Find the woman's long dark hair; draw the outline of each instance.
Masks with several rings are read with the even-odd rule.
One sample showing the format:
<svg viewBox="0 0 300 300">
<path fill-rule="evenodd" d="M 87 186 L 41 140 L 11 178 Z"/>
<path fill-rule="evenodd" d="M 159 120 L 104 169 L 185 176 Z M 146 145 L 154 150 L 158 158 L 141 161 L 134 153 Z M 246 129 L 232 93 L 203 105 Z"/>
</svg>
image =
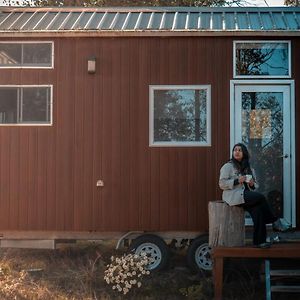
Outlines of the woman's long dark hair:
<svg viewBox="0 0 300 300">
<path fill-rule="evenodd" d="M 238 144 L 235 144 L 232 150 L 232 157 L 230 161 L 234 164 L 235 168 L 243 175 L 249 174 L 253 174 L 252 173 L 249 160 L 250 158 L 250 156 L 247 148 L 244 144 L 240 143 L 236 143 Z M 243 155 L 243 158 L 241 162 L 240 162 L 234 158 L 233 153 L 236 146 L 237 148 L 237 146 L 241 147 Z"/>
</svg>

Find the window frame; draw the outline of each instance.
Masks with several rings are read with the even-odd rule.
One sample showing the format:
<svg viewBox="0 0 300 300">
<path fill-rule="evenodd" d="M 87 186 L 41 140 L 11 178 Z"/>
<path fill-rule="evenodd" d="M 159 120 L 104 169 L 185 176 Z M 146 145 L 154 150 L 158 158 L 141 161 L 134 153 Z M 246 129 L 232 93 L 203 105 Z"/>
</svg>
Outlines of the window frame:
<svg viewBox="0 0 300 300">
<path fill-rule="evenodd" d="M 35 88 L 33 87 L 40 88 L 45 87 L 50 88 L 50 113 L 49 111 L 50 115 L 49 123 L 28 123 L 30 122 L 24 123 L 0 123 L 0 127 L 3 126 L 7 127 L 8 126 L 53 126 L 53 85 L 49 84 L 44 84 L 46 85 L 0 85 L 0 91 L 2 87 L 3 88 L 18 88 L 16 89 L 23 88 Z M 20 90 L 22 96 L 23 98 L 23 92 L 24 91 Z M 20 100 L 23 101 L 23 99 Z M 19 105 L 19 103 L 16 104 Z"/>
<path fill-rule="evenodd" d="M 152 147 L 211 147 L 211 85 L 205 84 L 207 85 L 149 85 L 149 146 Z M 154 141 L 154 91 L 157 90 L 195 90 L 195 89 L 199 90 L 200 89 L 205 89 L 207 92 L 206 110 L 207 114 L 206 125 L 206 129 L 207 137 L 206 142 L 197 142 L 193 141 L 189 142 L 188 141 L 180 142 L 177 141 L 157 142 Z"/>
<path fill-rule="evenodd" d="M 0 64 L 0 69 L 54 69 L 54 41 L 15 41 L 11 40 L 13 41 L 0 41 L 0 44 L 51 44 L 51 65 L 49 66 L 42 66 L 38 65 L 34 66 L 16 65 L 11 65 L 1 66 Z"/>
<path fill-rule="evenodd" d="M 238 79 L 256 79 L 260 78 L 267 79 L 280 79 L 278 78 L 290 79 L 291 77 L 291 40 L 235 40 L 237 41 L 233 41 L 233 78 Z M 254 43 L 259 43 L 263 44 L 264 43 L 268 44 L 275 43 L 279 44 L 280 43 L 284 43 L 288 45 L 288 75 L 237 75 L 236 72 L 236 45 L 239 43 L 249 44 Z"/>
</svg>

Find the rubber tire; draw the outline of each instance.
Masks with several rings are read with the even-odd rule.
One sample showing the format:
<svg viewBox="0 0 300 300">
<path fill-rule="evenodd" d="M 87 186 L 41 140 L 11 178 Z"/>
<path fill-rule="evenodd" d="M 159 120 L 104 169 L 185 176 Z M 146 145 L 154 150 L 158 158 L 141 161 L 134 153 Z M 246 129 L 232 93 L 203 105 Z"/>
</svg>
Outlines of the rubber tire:
<svg viewBox="0 0 300 300">
<path fill-rule="evenodd" d="M 191 270 L 197 273 L 200 271 L 204 272 L 208 272 L 212 271 L 213 263 L 211 255 L 211 250 L 208 244 L 208 237 L 207 235 L 203 235 L 194 239 L 189 246 L 187 252 L 187 263 Z"/>
<path fill-rule="evenodd" d="M 129 248 L 130 252 L 136 253 L 136 250 L 139 249 L 143 248 L 143 246 L 148 247 L 152 245 L 153 246 L 152 250 L 156 253 L 158 250 L 158 256 L 160 256 L 159 260 L 160 260 L 159 264 L 154 263 L 156 266 L 152 268 L 150 264 L 150 266 L 147 270 L 154 271 L 158 271 L 163 269 L 168 265 L 169 259 L 169 249 L 164 240 L 161 238 L 155 235 L 150 234 L 146 234 L 141 236 L 140 236 L 133 240 Z"/>
</svg>

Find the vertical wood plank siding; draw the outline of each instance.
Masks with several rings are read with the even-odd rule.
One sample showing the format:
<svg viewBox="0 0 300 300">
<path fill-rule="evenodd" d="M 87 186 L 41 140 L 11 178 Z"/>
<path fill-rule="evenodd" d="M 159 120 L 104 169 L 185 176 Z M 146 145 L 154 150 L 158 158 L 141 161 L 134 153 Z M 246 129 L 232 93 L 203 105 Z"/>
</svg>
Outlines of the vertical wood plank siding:
<svg viewBox="0 0 300 300">
<path fill-rule="evenodd" d="M 131 230 L 208 230 L 207 202 L 221 197 L 218 185 L 219 167 L 228 159 L 230 134 L 229 121 L 229 84 L 232 77 L 232 37 L 125 38 L 55 38 L 55 68 L 51 70 L 0 70 L 0 84 L 53 84 L 53 127 L 20 127 L 12 126 L 0 127 L 0 230 L 57 230 L 80 231 L 91 230 L 108 231 Z M 149 88 L 150 84 L 196 85 L 211 84 L 212 122 L 212 146 L 189 148 L 184 147 L 168 148 L 149 148 Z M 300 41 L 295 38 L 292 42 L 293 48 L 293 78 L 300 79 Z M 96 74 L 87 74 L 87 58 L 96 56 Z M 296 79 L 296 99 L 300 98 L 300 86 Z M 96 181 L 104 180 L 104 187 L 96 187 Z M 296 116 L 300 114 L 300 106 L 296 104 Z M 299 121 L 296 117 L 296 131 L 299 132 Z M 297 175 L 297 188 L 300 179 Z M 297 171 L 300 164 L 297 159 Z"/>
</svg>

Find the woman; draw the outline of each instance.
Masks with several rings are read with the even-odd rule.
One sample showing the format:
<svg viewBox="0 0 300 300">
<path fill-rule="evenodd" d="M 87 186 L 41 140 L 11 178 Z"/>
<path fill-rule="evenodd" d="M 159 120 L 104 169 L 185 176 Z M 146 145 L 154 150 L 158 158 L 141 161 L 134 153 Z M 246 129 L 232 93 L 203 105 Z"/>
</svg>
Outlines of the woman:
<svg viewBox="0 0 300 300">
<path fill-rule="evenodd" d="M 284 231 L 288 230 L 290 226 L 282 224 L 281 220 L 273 214 L 263 194 L 261 194 L 255 191 L 258 187 L 254 170 L 250 167 L 248 150 L 244 144 L 238 143 L 233 148 L 231 160 L 222 166 L 220 173 L 219 185 L 223 192 L 223 201 L 224 201 L 231 206 L 236 205 L 243 207 L 250 215 L 253 221 L 254 226 L 253 239 L 253 244 L 260 247 L 269 247 L 271 244 L 266 242 L 267 233 L 266 232 L 266 224 L 273 223 L 273 229 L 277 231 Z"/>
</svg>

